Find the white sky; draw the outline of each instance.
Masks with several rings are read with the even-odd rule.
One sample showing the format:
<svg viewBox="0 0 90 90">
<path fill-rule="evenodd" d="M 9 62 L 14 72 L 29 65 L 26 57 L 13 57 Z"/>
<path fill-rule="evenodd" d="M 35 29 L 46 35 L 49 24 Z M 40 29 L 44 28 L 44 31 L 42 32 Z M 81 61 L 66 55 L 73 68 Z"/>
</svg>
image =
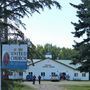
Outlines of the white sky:
<svg viewBox="0 0 90 90">
<path fill-rule="evenodd" d="M 27 25 L 26 26 L 27 29 L 28 30 L 24 31 L 25 32 L 25 36 L 31 40 L 33 44 L 38 45 L 36 44 L 45 45 L 47 43 L 49 43 L 53 45 L 55 45 L 59 47 L 65 47 L 72 48 L 73 43 L 74 44 L 73 40 L 75 39 L 71 33 L 73 30 L 74 32 L 74 27 L 71 23 L 71 21 L 76 22 L 78 21 L 78 18 L 76 16 L 76 10 L 78 10 L 69 5 L 70 2 L 74 4 L 79 4 L 80 2 L 80 0 L 58 0 L 60 3 L 62 7 L 62 9 L 60 10 L 55 7 L 51 7 L 53 8 L 50 10 L 47 8 L 46 7 L 44 11 L 41 11 L 41 14 L 36 13 L 32 14 L 34 15 L 29 17 L 31 18 L 24 18 L 23 22 Z"/>
</svg>

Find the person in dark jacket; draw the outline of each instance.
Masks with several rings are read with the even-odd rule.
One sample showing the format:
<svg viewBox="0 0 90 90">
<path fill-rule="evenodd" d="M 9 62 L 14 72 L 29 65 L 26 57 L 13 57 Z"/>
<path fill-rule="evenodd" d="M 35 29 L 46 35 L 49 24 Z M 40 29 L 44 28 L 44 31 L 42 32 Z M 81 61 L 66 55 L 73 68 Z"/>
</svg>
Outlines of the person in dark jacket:
<svg viewBox="0 0 90 90">
<path fill-rule="evenodd" d="M 35 84 L 36 78 L 36 76 L 34 74 L 32 81 L 33 79 L 33 84 Z"/>
<path fill-rule="evenodd" d="M 38 79 L 40 85 L 41 82 L 41 76 L 39 74 Z"/>
</svg>

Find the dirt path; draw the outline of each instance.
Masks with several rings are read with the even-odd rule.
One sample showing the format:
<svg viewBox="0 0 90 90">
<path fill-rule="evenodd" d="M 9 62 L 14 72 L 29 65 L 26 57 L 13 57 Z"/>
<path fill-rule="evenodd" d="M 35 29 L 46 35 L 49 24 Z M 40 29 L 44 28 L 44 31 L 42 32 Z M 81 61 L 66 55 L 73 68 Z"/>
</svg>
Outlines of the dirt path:
<svg viewBox="0 0 90 90">
<path fill-rule="evenodd" d="M 78 86 L 83 85 L 90 85 L 90 81 L 84 81 L 86 82 L 78 81 L 80 82 L 76 81 L 64 81 L 56 82 L 46 81 L 42 81 L 40 85 L 39 86 L 38 82 L 37 80 L 34 86 L 32 83 L 33 82 L 24 82 L 25 85 L 31 86 L 35 88 L 37 90 L 65 90 L 64 86 L 67 85 L 80 85 Z"/>
<path fill-rule="evenodd" d="M 32 83 L 33 82 L 24 82 L 25 85 L 31 86 L 35 88 L 37 90 L 64 90 L 62 86 L 61 88 L 57 82 L 44 81 L 43 80 L 39 86 L 38 82 L 37 80 L 34 86 Z"/>
<path fill-rule="evenodd" d="M 34 88 L 36 88 L 36 90 L 63 90 L 63 87 L 60 87 L 56 85 L 52 85 L 48 84 L 50 85 L 46 84 L 42 84 L 40 85 L 34 85 Z"/>
</svg>

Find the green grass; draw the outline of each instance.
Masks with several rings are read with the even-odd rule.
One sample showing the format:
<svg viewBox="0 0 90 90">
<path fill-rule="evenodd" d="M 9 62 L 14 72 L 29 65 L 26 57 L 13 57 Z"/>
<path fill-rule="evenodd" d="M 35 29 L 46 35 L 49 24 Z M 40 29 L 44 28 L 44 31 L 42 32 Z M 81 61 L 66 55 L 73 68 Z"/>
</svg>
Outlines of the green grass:
<svg viewBox="0 0 90 90">
<path fill-rule="evenodd" d="M 33 88 L 28 86 L 22 85 L 20 81 L 13 81 L 7 80 L 3 80 L 2 83 L 2 90 L 36 90 Z"/>
<path fill-rule="evenodd" d="M 85 85 L 83 86 L 71 85 L 73 86 L 65 86 L 65 90 L 90 90 L 90 85 L 86 86 Z"/>
<path fill-rule="evenodd" d="M 27 86 L 19 84 L 15 84 L 14 86 L 14 90 L 36 90 L 34 88 Z"/>
</svg>

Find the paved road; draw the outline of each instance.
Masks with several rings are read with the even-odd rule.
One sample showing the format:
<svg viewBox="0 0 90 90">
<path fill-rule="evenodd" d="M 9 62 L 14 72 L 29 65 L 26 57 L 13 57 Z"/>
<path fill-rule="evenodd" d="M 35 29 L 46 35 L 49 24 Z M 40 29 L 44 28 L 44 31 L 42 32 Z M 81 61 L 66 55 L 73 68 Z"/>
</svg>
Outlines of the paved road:
<svg viewBox="0 0 90 90">
<path fill-rule="evenodd" d="M 66 90 L 64 86 L 67 85 L 80 85 L 78 86 L 86 85 L 90 85 L 90 81 L 78 81 L 80 82 L 76 81 L 63 81 L 57 82 L 45 81 L 41 81 L 41 84 L 39 85 L 37 80 L 34 86 L 32 83 L 33 82 L 24 82 L 25 85 L 31 86 L 35 88 L 37 90 Z"/>
</svg>

